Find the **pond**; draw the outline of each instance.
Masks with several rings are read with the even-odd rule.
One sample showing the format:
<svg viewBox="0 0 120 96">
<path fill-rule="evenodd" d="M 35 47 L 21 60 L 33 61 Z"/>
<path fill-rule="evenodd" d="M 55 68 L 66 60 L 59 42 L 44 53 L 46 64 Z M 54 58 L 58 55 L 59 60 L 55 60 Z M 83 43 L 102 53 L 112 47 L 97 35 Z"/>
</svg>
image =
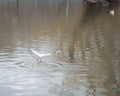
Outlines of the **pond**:
<svg viewBox="0 0 120 96">
<path fill-rule="evenodd" d="M 80 0 L 18 0 L 18 2 L 15 0 L 1 0 L 0 3 L 0 96 L 119 96 L 120 92 L 120 28 L 120 6 L 102 6 L 86 5 Z"/>
</svg>

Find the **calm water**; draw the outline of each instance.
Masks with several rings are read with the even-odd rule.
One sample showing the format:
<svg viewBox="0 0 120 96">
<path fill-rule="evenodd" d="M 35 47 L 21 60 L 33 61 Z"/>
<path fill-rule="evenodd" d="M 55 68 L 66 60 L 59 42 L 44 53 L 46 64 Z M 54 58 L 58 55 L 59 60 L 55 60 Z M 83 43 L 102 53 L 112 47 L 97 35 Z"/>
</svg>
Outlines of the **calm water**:
<svg viewBox="0 0 120 96">
<path fill-rule="evenodd" d="M 16 0 L 1 0 L 0 3 L 0 96 L 120 96 L 120 7 L 111 7 L 89 6 L 83 5 L 82 1 L 78 0 L 21 0 L 17 3 Z M 38 54 L 52 54 L 41 58 L 34 53 L 38 51 Z M 115 15 L 110 14 L 110 10 L 115 9 Z"/>
</svg>

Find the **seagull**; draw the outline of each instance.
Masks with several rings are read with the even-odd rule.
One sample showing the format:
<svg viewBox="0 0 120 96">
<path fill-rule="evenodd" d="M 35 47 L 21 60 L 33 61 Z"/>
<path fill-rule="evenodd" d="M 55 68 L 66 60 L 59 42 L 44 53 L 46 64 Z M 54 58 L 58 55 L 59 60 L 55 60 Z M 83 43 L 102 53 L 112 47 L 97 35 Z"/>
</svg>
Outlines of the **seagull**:
<svg viewBox="0 0 120 96">
<path fill-rule="evenodd" d="M 111 10 L 110 13 L 110 15 L 114 16 L 114 10 Z"/>
<path fill-rule="evenodd" d="M 50 53 L 42 54 L 31 48 L 31 52 L 35 55 L 41 58 L 43 57 L 52 55 L 52 53 Z"/>
<path fill-rule="evenodd" d="M 44 57 L 50 56 L 56 53 L 60 53 L 62 51 L 57 51 L 54 53 L 48 53 L 44 54 L 40 53 L 35 50 L 31 48 L 32 49 L 30 49 L 33 54 L 38 57 L 37 61 L 40 62 L 41 62 L 41 58 Z"/>
</svg>

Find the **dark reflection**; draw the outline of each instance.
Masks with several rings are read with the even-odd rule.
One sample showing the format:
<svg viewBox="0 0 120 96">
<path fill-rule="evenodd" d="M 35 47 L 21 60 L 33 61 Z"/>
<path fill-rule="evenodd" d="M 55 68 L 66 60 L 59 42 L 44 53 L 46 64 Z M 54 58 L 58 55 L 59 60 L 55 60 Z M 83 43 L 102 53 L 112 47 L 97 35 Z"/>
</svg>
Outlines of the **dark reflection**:
<svg viewBox="0 0 120 96">
<path fill-rule="evenodd" d="M 120 29 L 119 25 L 120 21 L 120 7 L 114 7 L 116 6 L 108 7 L 85 5 L 81 5 L 83 4 L 81 0 L 28 0 L 12 0 L 10 1 L 2 1 L 0 8 L 0 71 L 0 85 L 0 89 L 4 88 L 5 90 L 9 90 L 11 95 L 32 96 L 82 96 L 119 96 L 120 92 L 120 62 L 120 35 L 119 31 Z M 31 52 L 31 48 L 35 50 L 40 54 L 44 54 L 51 53 L 52 55 L 41 58 L 41 62 L 38 62 L 38 56 Z M 113 10 L 114 8 L 115 14 L 113 15 L 110 14 L 110 10 Z M 6 96 L 10 96 L 6 92 Z M 0 92 L 1 95 L 5 93 Z"/>
<path fill-rule="evenodd" d="M 115 78 L 117 78 L 113 76 L 115 75 L 113 69 L 114 71 L 114 64 L 112 59 L 115 55 L 114 54 L 115 51 L 114 44 L 115 43 L 113 39 L 114 37 L 113 33 L 115 33 L 116 32 L 116 37 L 117 36 L 119 36 L 120 34 L 118 33 L 114 30 L 119 30 L 118 26 L 117 28 L 115 27 L 119 25 L 119 19 L 115 17 L 119 14 L 115 6 L 115 12 L 116 12 L 114 17 L 111 16 L 107 13 L 109 9 L 105 10 L 106 9 L 102 10 L 102 9 L 98 7 L 95 9 L 96 8 L 92 6 L 92 8 L 90 8 L 86 11 L 90 11 L 85 13 L 88 15 L 85 15 L 83 20 L 82 23 L 84 22 L 82 30 L 83 32 L 88 31 L 84 34 L 88 34 L 89 36 L 85 38 L 88 39 L 89 39 L 86 43 L 88 42 L 90 44 L 86 44 L 88 49 L 90 49 L 91 57 L 89 59 L 91 58 L 90 64 L 89 68 L 93 68 L 92 69 L 89 73 L 90 77 L 89 79 L 91 83 L 91 78 L 94 83 L 94 87 L 95 93 L 93 94 L 98 94 L 102 93 L 100 87 L 103 86 L 102 88 L 106 88 L 107 86 L 107 89 L 104 93 L 104 89 L 103 91 L 104 95 L 102 94 L 102 96 L 106 95 L 114 95 L 116 93 L 117 96 L 119 95 L 117 89 L 116 92 L 114 93 L 112 88 L 114 84 L 111 83 L 113 83 Z M 95 82 L 94 80 L 96 77 L 96 75 L 98 79 L 99 78 L 97 82 L 97 79 Z M 99 74 L 100 71 L 104 72 L 105 70 L 105 73 Z M 98 84 L 98 81 L 102 82 L 101 84 Z M 86 62 L 88 58 L 84 60 Z M 109 79 L 106 78 L 111 78 L 111 80 Z M 93 34 L 89 34 L 89 32 Z M 84 38 L 84 43 L 85 41 L 85 39 Z M 118 47 L 119 45 L 115 46 Z M 88 29 L 87 30 L 83 30 L 86 29 Z M 102 85 L 103 83 L 105 85 Z M 93 66 L 90 65 L 92 64 Z M 118 21 L 116 21 L 117 19 Z M 119 40 L 118 38 L 117 40 Z M 81 50 L 83 51 L 85 50 Z M 86 52 L 82 52 L 84 53 Z M 94 68 L 95 66 L 95 70 Z M 98 75 L 97 73 L 98 71 Z M 94 14 L 95 13 L 97 14 Z M 89 65 L 89 62 L 88 63 Z M 110 66 L 112 67 L 109 67 Z M 100 90 L 100 93 L 99 92 Z M 111 92 L 113 93 L 110 93 Z M 88 30 L 89 29 L 89 31 Z"/>
</svg>

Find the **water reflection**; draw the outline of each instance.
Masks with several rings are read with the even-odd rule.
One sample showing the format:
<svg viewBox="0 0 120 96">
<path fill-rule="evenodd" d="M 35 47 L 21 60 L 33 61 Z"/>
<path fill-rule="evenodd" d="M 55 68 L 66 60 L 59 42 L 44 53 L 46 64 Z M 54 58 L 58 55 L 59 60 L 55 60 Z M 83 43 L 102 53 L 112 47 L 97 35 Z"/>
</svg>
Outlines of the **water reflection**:
<svg viewBox="0 0 120 96">
<path fill-rule="evenodd" d="M 82 5 L 82 2 L 75 0 L 66 0 L 68 1 L 60 0 L 30 0 L 29 2 L 26 0 L 15 1 L 17 0 L 8 1 L 2 0 L 0 8 L 0 71 L 0 89 L 3 91 L 0 91 L 0 95 L 11 96 L 74 96 L 119 96 L 120 92 L 120 77 L 119 73 L 120 67 L 120 39 L 119 27 L 120 19 L 119 7 L 112 7 L 115 11 L 115 15 L 111 16 L 108 12 L 112 9 L 110 7 L 92 6 L 88 6 Z M 49 56 L 41 58 L 42 62 L 37 62 L 38 56 L 34 56 L 30 50 L 32 48 L 42 54 L 50 53 L 54 54 Z M 58 50 L 61 53 L 55 54 Z"/>
</svg>

